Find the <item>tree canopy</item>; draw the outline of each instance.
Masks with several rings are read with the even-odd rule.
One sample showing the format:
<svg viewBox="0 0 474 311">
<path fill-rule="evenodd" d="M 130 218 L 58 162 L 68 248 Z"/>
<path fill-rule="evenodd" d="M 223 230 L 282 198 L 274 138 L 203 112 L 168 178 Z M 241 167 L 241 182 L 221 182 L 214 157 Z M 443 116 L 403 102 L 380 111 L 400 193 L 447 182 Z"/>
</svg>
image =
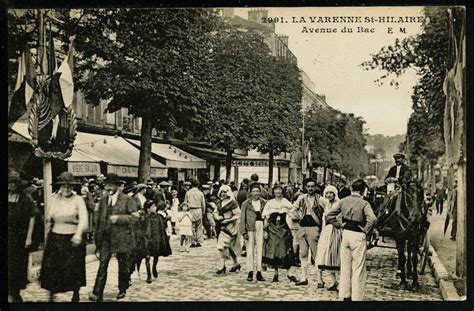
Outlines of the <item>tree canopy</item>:
<svg viewBox="0 0 474 311">
<path fill-rule="evenodd" d="M 309 111 L 305 119 L 305 135 L 310 141 L 311 159 L 313 167 L 324 167 L 338 170 L 347 176 L 358 177 L 368 173 L 368 155 L 365 146 L 366 142 L 363 128 L 364 120 L 351 114 L 346 114 L 329 107 L 317 107 Z"/>
<path fill-rule="evenodd" d="M 446 73 L 453 63 L 452 54 L 450 46 L 448 13 L 446 7 L 424 7 L 424 13 L 427 18 L 423 25 L 421 34 L 401 40 L 397 39 L 393 45 L 382 48 L 377 54 L 373 55 L 371 60 L 363 63 L 362 66 L 367 70 L 380 69 L 387 72 L 375 82 L 382 83 L 392 77 L 390 84 L 395 86 L 399 85 L 397 79 L 403 75 L 407 69 L 412 68 L 416 70 L 420 78 L 412 93 L 413 112 L 409 119 L 406 139 L 403 145 L 413 157 L 421 156 L 430 160 L 435 160 L 444 153 L 443 122 L 444 109 L 446 97 L 443 91 L 443 84 Z M 454 7 L 453 12 L 454 20 L 461 21 L 462 8 Z M 455 23 L 454 33 L 459 33 L 461 26 L 459 22 Z"/>
</svg>

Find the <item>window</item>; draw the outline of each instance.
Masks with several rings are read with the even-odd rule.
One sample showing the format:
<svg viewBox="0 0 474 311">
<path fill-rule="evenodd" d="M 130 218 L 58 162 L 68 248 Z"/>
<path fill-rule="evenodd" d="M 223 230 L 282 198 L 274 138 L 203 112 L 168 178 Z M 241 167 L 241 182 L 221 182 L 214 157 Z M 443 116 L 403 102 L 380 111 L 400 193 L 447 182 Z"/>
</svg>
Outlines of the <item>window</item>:
<svg viewBox="0 0 474 311">
<path fill-rule="evenodd" d="M 119 109 L 116 113 L 116 121 L 117 121 L 116 125 L 117 129 L 122 129 L 123 125 L 123 111 L 122 113 L 123 108 Z"/>
<path fill-rule="evenodd" d="M 106 123 L 109 125 L 115 125 L 115 112 L 113 113 L 106 113 Z"/>
</svg>

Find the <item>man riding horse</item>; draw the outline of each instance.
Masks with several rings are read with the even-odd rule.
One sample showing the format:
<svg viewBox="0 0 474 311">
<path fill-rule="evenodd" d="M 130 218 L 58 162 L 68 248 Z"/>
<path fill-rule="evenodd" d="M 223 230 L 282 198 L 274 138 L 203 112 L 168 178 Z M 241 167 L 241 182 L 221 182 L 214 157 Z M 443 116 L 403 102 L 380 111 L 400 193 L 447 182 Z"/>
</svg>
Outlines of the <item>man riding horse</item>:
<svg viewBox="0 0 474 311">
<path fill-rule="evenodd" d="M 413 279 L 412 289 L 416 290 L 420 288 L 418 281 L 417 265 L 418 263 L 418 251 L 422 231 L 424 210 L 423 207 L 423 189 L 420 183 L 413 179 L 410 169 L 404 162 L 405 156 L 400 153 L 393 155 L 396 165 L 391 168 L 385 180 L 387 184 L 387 196 L 380 209 L 377 216 L 379 222 L 377 226 L 377 230 L 385 226 L 390 228 L 391 236 L 395 239 L 398 256 L 398 267 L 400 271 L 400 288 L 407 289 L 407 275 Z"/>
<path fill-rule="evenodd" d="M 392 166 L 389 171 L 385 179 L 385 183 L 387 184 L 387 192 L 388 194 L 395 191 L 397 185 L 404 187 L 411 179 L 411 172 L 409 167 L 404 163 L 405 159 L 405 155 L 401 153 L 397 153 L 393 156 L 396 165 Z"/>
</svg>

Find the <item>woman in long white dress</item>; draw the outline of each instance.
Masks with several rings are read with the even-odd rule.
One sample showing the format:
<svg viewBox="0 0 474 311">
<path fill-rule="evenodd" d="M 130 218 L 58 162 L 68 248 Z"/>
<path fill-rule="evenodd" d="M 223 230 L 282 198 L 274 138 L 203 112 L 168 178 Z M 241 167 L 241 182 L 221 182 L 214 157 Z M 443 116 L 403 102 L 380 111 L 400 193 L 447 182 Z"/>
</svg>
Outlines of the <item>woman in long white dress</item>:
<svg viewBox="0 0 474 311">
<path fill-rule="evenodd" d="M 323 217 L 323 225 L 318 245 L 316 257 L 316 264 L 319 270 L 318 271 L 321 281 L 322 279 L 322 271 L 326 270 L 330 272 L 331 284 L 327 289 L 331 291 L 337 291 L 338 284 L 336 280 L 336 272 L 340 270 L 340 247 L 342 236 L 342 231 L 331 224 L 326 224 L 325 218 L 327 213 L 335 204 L 339 204 L 338 192 L 336 187 L 329 185 L 324 189 L 323 195 L 326 202 Z M 324 281 L 321 286 L 317 287 L 324 287 Z"/>
</svg>

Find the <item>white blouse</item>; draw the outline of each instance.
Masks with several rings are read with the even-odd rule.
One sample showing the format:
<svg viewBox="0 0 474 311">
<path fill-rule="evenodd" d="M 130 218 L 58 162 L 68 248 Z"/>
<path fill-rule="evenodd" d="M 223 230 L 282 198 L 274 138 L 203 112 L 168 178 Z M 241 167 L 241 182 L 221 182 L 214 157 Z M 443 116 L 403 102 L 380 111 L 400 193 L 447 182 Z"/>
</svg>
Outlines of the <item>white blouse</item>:
<svg viewBox="0 0 474 311">
<path fill-rule="evenodd" d="M 76 238 L 81 238 L 83 232 L 87 230 L 88 226 L 88 214 L 84 200 L 81 196 L 74 194 L 69 197 L 64 197 L 57 193 L 58 194 L 53 194 L 51 208 L 48 215 L 48 220 L 53 223 L 52 232 L 59 234 L 74 234 Z"/>
</svg>

